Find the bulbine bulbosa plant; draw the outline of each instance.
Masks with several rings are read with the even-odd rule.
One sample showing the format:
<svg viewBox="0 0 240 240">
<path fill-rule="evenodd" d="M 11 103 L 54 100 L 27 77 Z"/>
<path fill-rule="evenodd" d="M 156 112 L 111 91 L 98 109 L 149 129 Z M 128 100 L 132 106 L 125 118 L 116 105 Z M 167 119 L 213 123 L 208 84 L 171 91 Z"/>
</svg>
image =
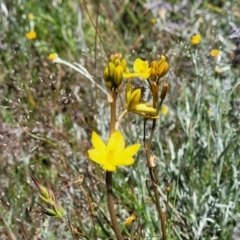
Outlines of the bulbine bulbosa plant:
<svg viewBox="0 0 240 240">
<path fill-rule="evenodd" d="M 125 239 L 124 232 L 115 212 L 113 181 L 117 181 L 117 168 L 123 166 L 131 166 L 134 162 L 134 155 L 142 148 L 144 151 L 151 184 L 147 183 L 146 187 L 150 196 L 156 207 L 159 218 L 159 224 L 163 240 L 167 239 L 167 226 L 168 194 L 170 190 L 169 182 L 166 187 L 166 191 L 167 199 L 162 199 L 159 193 L 159 179 L 156 167 L 159 160 L 152 152 L 151 148 L 157 122 L 161 116 L 161 111 L 162 105 L 168 91 L 168 84 L 163 78 L 167 73 L 169 69 L 169 64 L 163 55 L 157 60 L 150 63 L 139 58 L 135 59 L 133 67 L 133 72 L 129 70 L 126 59 L 119 53 L 111 55 L 108 64 L 103 71 L 103 76 L 105 84 L 105 88 L 98 83 L 96 83 L 86 69 L 79 64 L 75 65 L 69 63 L 59 58 L 57 54 L 50 54 L 49 59 L 56 63 L 64 64 L 74 69 L 79 72 L 87 78 L 97 87 L 106 94 L 106 100 L 110 105 L 109 130 L 109 136 L 106 144 L 98 133 L 92 131 L 92 148 L 88 150 L 88 159 L 102 166 L 105 171 L 105 178 L 107 199 L 107 203 L 111 220 L 111 226 L 117 238 L 121 240 Z M 124 134 L 121 129 L 121 123 L 128 112 L 139 115 L 143 121 L 143 139 L 139 139 L 138 143 L 134 143 L 126 148 L 125 143 Z M 136 219 L 136 215 L 132 215 L 124 222 L 125 226 L 130 225 Z M 140 82 L 144 81 L 148 89 L 135 87 L 136 80 Z M 144 94 L 147 90 L 151 99 L 144 99 Z M 46 192 L 40 187 L 40 198 Z M 125 104 L 119 104 L 118 98 L 124 99 Z M 150 124 L 151 128 L 147 127 L 147 123 Z M 59 212 L 58 207 L 53 208 Z M 165 200 L 165 206 L 162 205 Z"/>
</svg>

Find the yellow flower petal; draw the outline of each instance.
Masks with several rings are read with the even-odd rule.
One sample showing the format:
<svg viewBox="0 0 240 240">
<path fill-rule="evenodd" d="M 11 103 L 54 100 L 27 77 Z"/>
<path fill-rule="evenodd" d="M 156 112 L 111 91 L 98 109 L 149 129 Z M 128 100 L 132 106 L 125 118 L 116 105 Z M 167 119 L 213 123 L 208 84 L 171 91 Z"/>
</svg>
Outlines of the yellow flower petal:
<svg viewBox="0 0 240 240">
<path fill-rule="evenodd" d="M 141 146 L 141 144 L 135 144 L 127 147 L 123 150 L 123 154 L 127 156 L 132 156 L 136 154 L 140 148 Z"/>
<path fill-rule="evenodd" d="M 106 164 L 107 160 L 106 155 L 101 154 L 98 150 L 94 149 L 90 149 L 92 150 L 88 150 L 88 154 L 90 159 L 95 162 L 101 165 L 102 165 Z"/>
<path fill-rule="evenodd" d="M 96 132 L 92 132 L 92 141 L 93 147 L 101 153 L 104 154 L 106 154 L 106 146 L 102 139 L 100 137 Z"/>
<path fill-rule="evenodd" d="M 149 66 L 148 61 L 144 61 L 139 58 L 137 58 L 134 62 L 134 67 L 133 65 L 134 72 L 139 73 L 141 77 L 145 79 L 149 77 L 150 75 L 150 70 Z"/>
<path fill-rule="evenodd" d="M 137 58 L 134 62 L 134 67 L 133 65 L 134 72 L 139 73 L 143 71 L 144 69 L 144 65 L 146 65 L 143 60 L 142 60 L 139 58 Z"/>
<path fill-rule="evenodd" d="M 107 146 L 107 154 L 109 158 L 109 160 L 114 161 L 114 158 L 118 155 L 124 150 L 125 144 L 124 138 L 120 131 L 115 131 L 117 132 L 112 133 L 108 141 Z"/>
<path fill-rule="evenodd" d="M 103 165 L 103 169 L 107 171 L 110 171 L 111 172 L 116 170 L 116 166 L 115 166 L 111 164 L 107 163 Z"/>
<path fill-rule="evenodd" d="M 137 105 L 135 111 L 143 113 L 151 113 L 155 114 L 156 113 L 156 109 L 150 106 L 149 106 L 145 103 L 141 103 Z"/>
<path fill-rule="evenodd" d="M 114 165 L 117 166 L 128 166 L 133 164 L 134 162 L 134 158 L 129 156 L 127 156 L 123 154 L 119 155 L 118 154 L 117 158 L 114 159 Z"/>
<path fill-rule="evenodd" d="M 131 224 L 135 219 L 136 221 L 136 216 L 133 214 L 127 218 L 124 223 L 125 226 L 127 226 Z"/>
<path fill-rule="evenodd" d="M 132 165 L 134 162 L 134 160 L 132 156 L 136 154 L 136 153 L 139 149 L 141 145 L 142 144 L 136 144 L 132 145 L 124 149 L 122 153 L 115 158 L 114 163 L 114 165 L 119 166 L 125 166 Z"/>
<path fill-rule="evenodd" d="M 129 99 L 128 100 L 127 105 L 127 109 L 130 111 L 136 109 L 137 105 L 139 102 L 141 95 L 141 89 L 138 89 L 134 90 L 131 94 Z"/>
</svg>

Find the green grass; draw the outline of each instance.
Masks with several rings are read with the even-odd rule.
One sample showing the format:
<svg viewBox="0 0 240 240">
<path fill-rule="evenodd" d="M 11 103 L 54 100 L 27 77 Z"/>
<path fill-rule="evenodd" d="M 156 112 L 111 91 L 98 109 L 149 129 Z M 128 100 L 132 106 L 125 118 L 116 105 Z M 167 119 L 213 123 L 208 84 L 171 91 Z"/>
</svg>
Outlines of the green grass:
<svg viewBox="0 0 240 240">
<path fill-rule="evenodd" d="M 65 66 L 51 63 L 47 57 L 49 53 L 56 52 L 65 61 L 81 63 L 99 84 L 103 86 L 102 72 L 111 53 L 121 52 L 127 59 L 130 67 L 137 56 L 149 60 L 158 59 L 161 54 L 166 54 L 171 69 L 165 79 L 171 87 L 164 102 L 169 108 L 169 114 L 159 118 L 151 152 L 157 156 L 159 184 L 166 195 L 164 180 L 166 176 L 171 186 L 169 198 L 174 207 L 169 209 L 168 227 L 169 239 L 230 239 L 234 227 L 239 221 L 240 206 L 239 202 L 240 136 L 239 126 L 240 112 L 239 98 L 240 88 L 240 62 L 234 68 L 232 55 L 236 47 L 234 41 L 228 38 L 231 33 L 230 21 L 238 24 L 240 13 L 240 5 L 238 1 L 222 1 L 195 3 L 183 5 L 171 0 L 169 10 L 157 12 L 157 8 L 147 9 L 144 1 L 140 0 L 121 6 L 118 1 L 102 1 L 98 4 L 94 1 L 35 1 L 31 0 L 12 5 L 3 0 L 0 11 L 0 46 L 1 50 L 0 73 L 0 190 L 1 194 L 0 211 L 2 215 L 0 223 L 0 236 L 9 239 L 24 239 L 28 235 L 30 239 L 84 239 L 79 235 L 71 233 L 68 227 L 69 221 L 78 233 L 83 233 L 90 239 L 111 239 L 114 235 L 109 223 L 109 217 L 106 202 L 104 171 L 99 166 L 88 160 L 87 150 L 91 148 L 91 132 L 96 131 L 107 140 L 109 128 L 109 106 L 105 95 L 91 85 L 87 78 Z M 159 239 L 161 234 L 157 212 L 146 186 L 146 181 L 150 184 L 143 148 L 139 153 L 133 166 L 119 169 L 114 175 L 114 196 L 116 200 L 117 217 L 125 235 L 129 237 L 132 230 L 136 239 Z M 66 221 L 46 216 L 38 204 L 43 204 L 29 186 L 33 186 L 29 173 L 37 177 L 42 184 L 46 178 L 50 184 L 57 198 L 67 213 Z M 129 113 L 120 128 L 125 135 L 127 144 L 143 141 L 143 122 L 141 117 Z M 30 41 L 26 39 L 25 33 L 30 30 L 29 13 L 34 13 L 34 27 L 37 33 L 37 39 Z M 132 229 L 122 225 L 130 213 L 135 213 L 137 217 Z M 202 42 L 196 46 L 191 45 L 191 36 L 196 33 L 201 33 Z M 209 52 L 215 48 L 220 49 L 220 57 L 212 58 Z M 215 73 L 216 65 L 221 69 L 222 73 Z M 158 21 L 154 24 L 150 23 L 153 16 Z M 91 200 L 92 214 L 87 199 Z M 123 93 L 120 105 L 125 103 Z M 82 183 L 78 183 L 79 176 L 83 177 Z"/>
</svg>

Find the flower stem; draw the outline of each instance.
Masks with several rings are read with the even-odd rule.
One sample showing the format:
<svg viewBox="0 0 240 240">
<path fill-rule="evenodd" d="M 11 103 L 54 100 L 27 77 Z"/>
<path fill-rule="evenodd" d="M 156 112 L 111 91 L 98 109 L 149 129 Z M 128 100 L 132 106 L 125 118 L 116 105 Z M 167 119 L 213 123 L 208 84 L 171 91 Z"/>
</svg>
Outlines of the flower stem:
<svg viewBox="0 0 240 240">
<path fill-rule="evenodd" d="M 166 240 L 166 221 L 165 213 L 164 213 L 160 204 L 160 199 L 157 182 L 157 175 L 155 166 L 152 166 L 152 164 L 150 160 L 150 148 L 152 141 L 153 136 L 156 124 L 156 119 L 153 119 L 152 121 L 152 125 L 151 132 L 149 138 L 147 142 L 145 140 L 145 133 L 144 136 L 144 141 L 146 156 L 147 161 L 148 165 L 149 172 L 153 187 L 155 199 L 155 203 L 157 208 L 161 223 L 162 235 L 162 239 L 165 240 Z M 144 133 L 145 131 L 146 123 L 144 123 Z"/>
<path fill-rule="evenodd" d="M 122 240 L 124 239 L 119 228 L 119 227 L 116 216 L 114 205 L 113 195 L 112 188 L 112 172 L 106 171 L 106 178 L 107 196 L 108 206 L 111 219 L 112 227 L 116 235 L 118 240 Z"/>
<path fill-rule="evenodd" d="M 113 193 L 112 188 L 112 172 L 106 171 L 106 180 L 107 198 L 109 211 L 111 219 L 112 227 L 118 240 L 124 240 L 124 239 L 119 228 L 119 227 L 116 216 L 114 205 Z M 113 101 L 109 104 L 111 104 L 111 111 L 110 128 L 109 137 L 115 131 L 116 115 L 116 107 L 117 93 L 113 91 L 112 94 Z"/>
</svg>

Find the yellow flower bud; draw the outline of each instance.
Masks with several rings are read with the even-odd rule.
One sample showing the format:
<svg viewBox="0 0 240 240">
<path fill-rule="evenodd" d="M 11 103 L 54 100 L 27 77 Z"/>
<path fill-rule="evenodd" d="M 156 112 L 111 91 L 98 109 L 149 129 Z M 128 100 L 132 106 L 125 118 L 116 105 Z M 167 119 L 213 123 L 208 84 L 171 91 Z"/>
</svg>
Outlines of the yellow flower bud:
<svg viewBox="0 0 240 240">
<path fill-rule="evenodd" d="M 124 57 L 121 62 L 121 66 L 123 67 L 123 72 L 125 72 L 127 68 L 127 61 Z"/>
<path fill-rule="evenodd" d="M 115 66 L 113 62 L 109 62 L 108 66 L 109 70 L 109 78 L 111 78 L 112 80 L 113 77 Z"/>
<path fill-rule="evenodd" d="M 103 75 L 105 82 L 109 81 L 109 69 L 107 66 L 104 70 Z"/>
<path fill-rule="evenodd" d="M 115 66 L 116 66 L 120 65 L 121 61 L 121 60 L 117 58 L 117 60 L 116 58 L 113 62 Z"/>
<path fill-rule="evenodd" d="M 115 62 L 116 58 L 117 59 L 121 60 L 122 59 L 122 55 L 119 53 L 114 53 L 116 54 L 112 54 L 110 57 L 110 60 L 111 62 Z"/>
<path fill-rule="evenodd" d="M 120 85 L 122 83 L 123 75 L 123 67 L 120 65 L 119 65 L 114 69 L 113 78 L 114 84 L 116 87 Z"/>
<path fill-rule="evenodd" d="M 165 61 L 161 63 L 158 68 L 157 73 L 158 77 L 162 78 L 163 77 L 165 76 L 169 69 L 169 64 Z"/>
</svg>

